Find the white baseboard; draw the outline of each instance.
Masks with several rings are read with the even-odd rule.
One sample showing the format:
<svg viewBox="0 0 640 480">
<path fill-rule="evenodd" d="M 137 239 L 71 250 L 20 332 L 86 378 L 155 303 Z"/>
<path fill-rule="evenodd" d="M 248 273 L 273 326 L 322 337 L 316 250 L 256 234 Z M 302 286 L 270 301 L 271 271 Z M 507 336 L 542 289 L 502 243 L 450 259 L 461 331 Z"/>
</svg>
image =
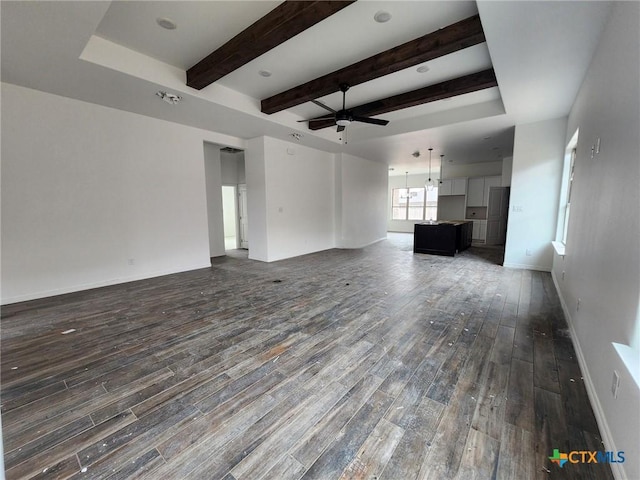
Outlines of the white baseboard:
<svg viewBox="0 0 640 480">
<path fill-rule="evenodd" d="M 557 293 L 569 328 L 570 336 L 577 358 L 587 392 L 605 448 L 609 451 L 617 451 L 613 437 L 605 416 L 604 411 L 598 397 L 579 342 L 575 331 L 569 309 L 562 295 L 555 273 L 552 270 L 551 274 L 555 288 Z M 628 480 L 622 463 L 610 463 L 610 465 L 613 475 L 616 480 Z"/>
<path fill-rule="evenodd" d="M 211 264 L 208 262 L 181 266 L 170 269 L 142 273 L 137 275 L 109 279 L 104 281 L 73 285 L 55 289 L 35 292 L 3 298 L 0 304 L 5 305 L 26 301 L 34 300 L 61 295 L 103 287 L 143 280 L 167 275 L 205 268 L 210 268 Z"/>
<path fill-rule="evenodd" d="M 378 243 L 387 239 L 387 237 L 386 236 L 374 240 L 370 242 L 362 244 L 354 245 L 345 245 L 338 248 L 345 249 L 355 249 L 364 248 L 371 245 Z"/>
<path fill-rule="evenodd" d="M 507 268 L 520 269 L 540 271 L 547 272 L 551 272 L 551 268 L 547 266 L 537 265 L 526 264 L 510 263 L 503 263 L 503 267 Z"/>
</svg>

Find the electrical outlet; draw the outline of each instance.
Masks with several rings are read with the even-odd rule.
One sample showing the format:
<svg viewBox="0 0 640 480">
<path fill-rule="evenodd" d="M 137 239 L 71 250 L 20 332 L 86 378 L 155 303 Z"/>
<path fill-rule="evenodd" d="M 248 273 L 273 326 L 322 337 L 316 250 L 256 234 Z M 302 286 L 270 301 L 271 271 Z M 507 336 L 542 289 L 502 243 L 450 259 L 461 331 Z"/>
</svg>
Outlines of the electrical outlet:
<svg viewBox="0 0 640 480">
<path fill-rule="evenodd" d="M 128 265 L 132 266 L 135 265 L 135 259 L 133 258 L 129 258 L 127 262 L 128 264 Z"/>
<path fill-rule="evenodd" d="M 614 399 L 617 399 L 620 382 L 620 380 L 618 372 L 614 370 L 613 373 L 613 377 L 611 389 Z"/>
<path fill-rule="evenodd" d="M 576 311 L 579 311 L 580 310 L 581 300 L 579 297 L 577 300 L 576 307 Z"/>
</svg>

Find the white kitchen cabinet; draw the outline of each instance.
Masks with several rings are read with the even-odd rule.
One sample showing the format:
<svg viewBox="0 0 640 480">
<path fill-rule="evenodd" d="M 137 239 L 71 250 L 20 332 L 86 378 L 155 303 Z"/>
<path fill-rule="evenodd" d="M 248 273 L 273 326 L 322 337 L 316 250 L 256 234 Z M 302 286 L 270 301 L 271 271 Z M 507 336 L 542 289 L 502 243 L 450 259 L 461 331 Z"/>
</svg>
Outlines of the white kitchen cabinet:
<svg viewBox="0 0 640 480">
<path fill-rule="evenodd" d="M 467 206 L 482 206 L 484 198 L 484 177 L 476 177 L 472 178 L 469 178 L 468 182 L 467 197 Z"/>
<path fill-rule="evenodd" d="M 466 193 L 467 178 L 462 177 L 462 178 L 443 179 L 439 186 L 438 195 L 440 196 L 461 195 L 465 195 Z"/>
<path fill-rule="evenodd" d="M 479 177 L 469 178 L 468 182 L 467 197 L 467 207 L 484 207 L 488 206 L 489 192 L 491 187 L 496 187 L 501 186 L 501 176 L 489 176 L 485 177 Z"/>
<path fill-rule="evenodd" d="M 451 178 L 452 184 L 452 195 L 465 195 L 467 190 L 467 178 L 453 178 L 452 180 Z"/>
<path fill-rule="evenodd" d="M 446 179 L 441 181 L 438 188 L 438 195 L 441 196 L 447 196 L 452 195 L 452 183 L 453 183 L 451 179 Z"/>
</svg>

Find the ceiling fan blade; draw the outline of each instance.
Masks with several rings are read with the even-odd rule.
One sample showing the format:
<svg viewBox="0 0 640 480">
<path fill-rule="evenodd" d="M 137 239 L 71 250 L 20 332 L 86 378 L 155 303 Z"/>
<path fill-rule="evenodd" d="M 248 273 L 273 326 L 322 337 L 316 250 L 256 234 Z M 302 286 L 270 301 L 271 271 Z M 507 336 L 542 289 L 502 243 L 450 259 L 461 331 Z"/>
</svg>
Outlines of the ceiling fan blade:
<svg viewBox="0 0 640 480">
<path fill-rule="evenodd" d="M 355 116 L 351 118 L 354 121 L 359 121 L 357 122 L 372 124 L 386 126 L 389 122 L 389 121 L 381 119 L 377 119 L 368 117 Z"/>
<path fill-rule="evenodd" d="M 315 121 L 326 120 L 335 118 L 335 116 L 333 115 L 326 115 L 328 116 L 316 117 L 312 118 L 312 119 L 299 120 L 296 122 L 311 122 Z"/>
<path fill-rule="evenodd" d="M 335 110 L 319 101 L 315 100 L 311 100 L 311 102 L 333 113 L 337 113 Z"/>
<path fill-rule="evenodd" d="M 345 130 L 346 127 L 343 125 L 338 125 L 337 128 L 337 132 L 341 132 Z"/>
</svg>

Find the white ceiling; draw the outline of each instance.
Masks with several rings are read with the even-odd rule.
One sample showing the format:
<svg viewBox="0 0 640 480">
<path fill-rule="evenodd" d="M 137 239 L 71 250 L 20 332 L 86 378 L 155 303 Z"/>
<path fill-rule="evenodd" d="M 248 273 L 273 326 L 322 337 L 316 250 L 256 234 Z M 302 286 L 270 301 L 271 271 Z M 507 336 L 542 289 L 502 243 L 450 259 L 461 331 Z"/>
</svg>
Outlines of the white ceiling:
<svg viewBox="0 0 640 480">
<path fill-rule="evenodd" d="M 304 134 L 301 143 L 333 152 L 343 151 L 398 167 L 396 171 L 424 172 L 424 156 L 416 160 L 410 154 L 433 146 L 434 166 L 442 153 L 455 163 L 491 162 L 513 153 L 513 125 L 566 116 L 584 76 L 610 9 L 610 2 L 576 1 L 559 2 L 491 1 L 358 1 L 200 91 L 186 87 L 184 71 L 281 3 L 269 1 L 227 1 L 9 2 L 1 2 L 2 80 L 21 85 L 247 139 L 264 134 L 290 140 L 292 131 Z M 494 66 L 499 87 L 381 115 L 391 122 L 386 127 L 358 124 L 349 125 L 344 136 L 333 128 L 315 132 L 296 121 L 326 113 L 310 102 L 270 116 L 260 113 L 259 100 L 478 13 L 488 42 L 429 62 L 427 73 L 418 73 L 414 67 L 353 87 L 347 94 L 347 107 L 434 84 Z M 154 96 L 159 88 L 183 95 L 184 100 L 173 108 Z M 177 30 L 162 30 L 155 21 L 162 16 L 176 21 Z M 384 9 L 394 16 L 387 24 L 375 23 L 372 15 Z M 341 93 L 319 99 L 336 109 L 341 105 Z M 257 73 L 264 68 L 273 73 L 267 79 Z"/>
</svg>

